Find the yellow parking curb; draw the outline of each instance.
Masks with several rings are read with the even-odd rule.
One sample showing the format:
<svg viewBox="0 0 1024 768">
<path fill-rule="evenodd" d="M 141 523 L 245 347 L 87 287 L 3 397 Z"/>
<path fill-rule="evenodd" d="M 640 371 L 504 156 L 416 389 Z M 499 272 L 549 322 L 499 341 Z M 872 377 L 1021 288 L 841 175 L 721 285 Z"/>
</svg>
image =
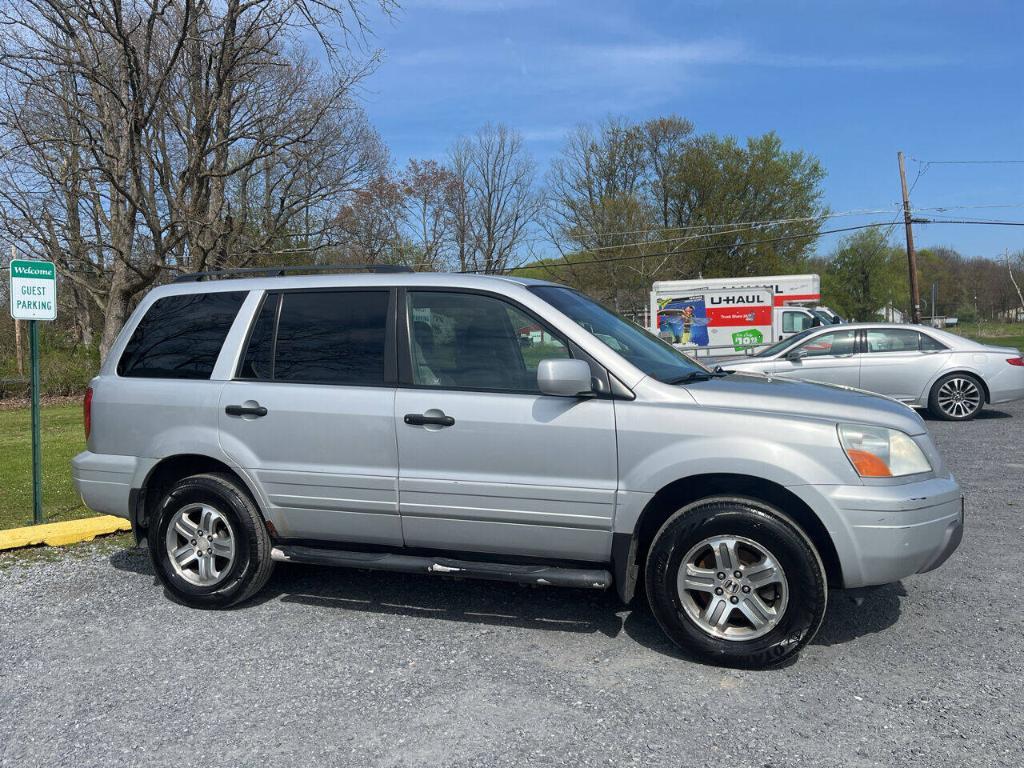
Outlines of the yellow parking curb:
<svg viewBox="0 0 1024 768">
<path fill-rule="evenodd" d="M 119 517 L 106 515 L 82 519 L 3 530 L 0 530 L 0 550 L 13 549 L 42 544 L 53 546 L 62 546 L 91 540 L 98 536 L 131 530 L 130 521 Z"/>
</svg>

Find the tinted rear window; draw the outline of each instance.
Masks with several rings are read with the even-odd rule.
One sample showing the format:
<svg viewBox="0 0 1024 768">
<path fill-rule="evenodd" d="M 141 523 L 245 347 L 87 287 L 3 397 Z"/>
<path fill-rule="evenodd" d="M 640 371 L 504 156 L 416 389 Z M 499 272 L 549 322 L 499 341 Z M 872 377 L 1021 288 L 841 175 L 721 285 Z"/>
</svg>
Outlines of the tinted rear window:
<svg viewBox="0 0 1024 768">
<path fill-rule="evenodd" d="M 183 379 L 208 379 L 211 375 L 225 338 L 246 295 L 244 292 L 219 292 L 171 296 L 160 299 L 151 306 L 133 333 L 118 363 L 117 372 L 119 376 Z"/>
<path fill-rule="evenodd" d="M 242 378 L 309 383 L 366 386 L 383 386 L 389 292 L 385 291 L 310 291 L 269 294 L 255 322 L 239 373 Z"/>
</svg>

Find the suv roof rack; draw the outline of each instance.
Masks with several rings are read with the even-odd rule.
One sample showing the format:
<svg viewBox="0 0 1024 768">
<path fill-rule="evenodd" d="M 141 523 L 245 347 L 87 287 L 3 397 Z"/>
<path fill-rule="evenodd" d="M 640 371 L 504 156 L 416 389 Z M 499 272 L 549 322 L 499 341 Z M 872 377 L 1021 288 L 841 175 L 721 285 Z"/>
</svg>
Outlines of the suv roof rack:
<svg viewBox="0 0 1024 768">
<path fill-rule="evenodd" d="M 412 268 L 402 265 L 380 264 L 332 264 L 328 265 L 301 265 L 291 266 L 287 265 L 277 266 L 220 269 L 182 274 L 173 279 L 173 283 L 196 282 L 208 279 L 233 277 L 284 276 L 290 272 L 310 273 L 317 272 L 344 271 L 364 271 L 376 273 L 409 273 L 413 272 Z"/>
</svg>

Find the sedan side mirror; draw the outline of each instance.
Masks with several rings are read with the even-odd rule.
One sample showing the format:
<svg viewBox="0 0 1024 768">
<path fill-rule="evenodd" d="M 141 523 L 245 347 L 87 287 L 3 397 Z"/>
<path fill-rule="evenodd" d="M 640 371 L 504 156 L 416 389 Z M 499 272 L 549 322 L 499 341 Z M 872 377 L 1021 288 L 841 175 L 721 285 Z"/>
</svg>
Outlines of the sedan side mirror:
<svg viewBox="0 0 1024 768">
<path fill-rule="evenodd" d="M 801 360 L 807 356 L 806 350 L 800 349 L 796 349 L 788 352 L 785 356 L 787 360 L 793 361 L 797 361 Z"/>
<path fill-rule="evenodd" d="M 578 397 L 592 394 L 591 371 L 589 364 L 582 360 L 570 359 L 546 359 L 540 361 L 537 371 L 538 388 L 543 394 L 567 397 Z"/>
</svg>

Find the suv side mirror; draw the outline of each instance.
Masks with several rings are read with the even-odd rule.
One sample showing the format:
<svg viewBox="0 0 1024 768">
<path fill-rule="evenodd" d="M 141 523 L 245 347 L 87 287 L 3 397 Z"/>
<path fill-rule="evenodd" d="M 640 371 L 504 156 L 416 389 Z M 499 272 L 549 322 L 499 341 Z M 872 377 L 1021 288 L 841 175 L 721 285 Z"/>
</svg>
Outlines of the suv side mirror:
<svg viewBox="0 0 1024 768">
<path fill-rule="evenodd" d="M 567 397 L 576 397 L 592 394 L 591 371 L 589 364 L 582 360 L 570 359 L 546 359 L 540 361 L 537 371 L 537 377 L 538 387 L 543 394 Z"/>
<path fill-rule="evenodd" d="M 787 360 L 793 361 L 797 361 L 801 360 L 807 356 L 806 350 L 800 349 L 796 349 L 788 352 L 785 356 Z"/>
</svg>

